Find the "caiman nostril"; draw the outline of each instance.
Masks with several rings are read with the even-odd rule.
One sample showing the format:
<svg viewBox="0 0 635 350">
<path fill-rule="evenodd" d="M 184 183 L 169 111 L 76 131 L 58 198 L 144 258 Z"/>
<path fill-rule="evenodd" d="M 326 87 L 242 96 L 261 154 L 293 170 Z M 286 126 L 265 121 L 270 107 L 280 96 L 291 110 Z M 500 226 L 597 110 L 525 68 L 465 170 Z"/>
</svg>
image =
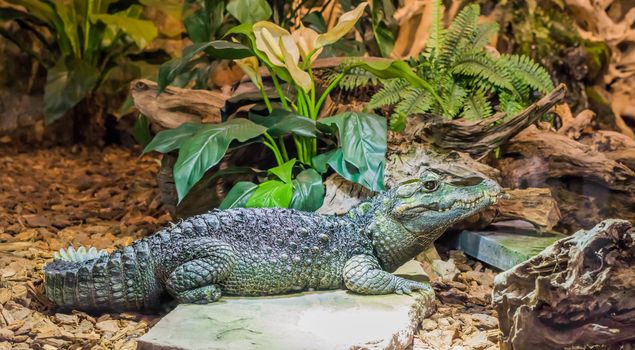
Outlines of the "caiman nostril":
<svg viewBox="0 0 635 350">
<path fill-rule="evenodd" d="M 484 179 L 480 177 L 476 176 L 470 176 L 472 177 L 462 178 L 455 178 L 450 181 L 451 184 L 457 186 L 474 186 L 479 184 L 484 181 Z"/>
</svg>

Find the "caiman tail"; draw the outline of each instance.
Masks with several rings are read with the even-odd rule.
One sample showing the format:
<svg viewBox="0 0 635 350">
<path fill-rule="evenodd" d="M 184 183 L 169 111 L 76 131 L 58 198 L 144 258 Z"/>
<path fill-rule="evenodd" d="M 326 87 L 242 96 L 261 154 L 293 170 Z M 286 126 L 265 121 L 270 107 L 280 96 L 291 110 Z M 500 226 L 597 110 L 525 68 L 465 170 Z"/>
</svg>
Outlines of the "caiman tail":
<svg viewBox="0 0 635 350">
<path fill-rule="evenodd" d="M 60 307 L 87 310 L 129 310 L 152 309 L 157 307 L 163 288 L 157 278 L 154 261 L 146 240 L 140 240 L 131 245 L 115 251 L 109 255 L 104 251 L 98 252 L 93 248 L 86 250 L 86 248 L 62 250 L 55 256 L 55 260 L 44 267 L 45 279 L 45 288 L 48 298 Z"/>
</svg>

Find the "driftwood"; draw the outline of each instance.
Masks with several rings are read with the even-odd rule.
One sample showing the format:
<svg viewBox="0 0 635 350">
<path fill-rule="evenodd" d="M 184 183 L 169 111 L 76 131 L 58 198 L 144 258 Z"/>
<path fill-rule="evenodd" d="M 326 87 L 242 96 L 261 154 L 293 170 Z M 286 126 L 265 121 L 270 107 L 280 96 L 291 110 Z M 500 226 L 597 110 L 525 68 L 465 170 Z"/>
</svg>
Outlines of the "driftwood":
<svg viewBox="0 0 635 350">
<path fill-rule="evenodd" d="M 582 230 L 551 245 L 538 255 L 496 277 L 493 295 L 493 303 L 497 312 L 502 333 L 501 350 L 524 349 L 561 349 L 567 347 L 591 345 L 603 345 L 611 349 L 619 349 L 621 344 L 635 341 L 635 271 L 632 267 L 635 263 L 635 232 L 629 222 L 621 220 L 607 220 L 588 231 Z"/>
<path fill-rule="evenodd" d="M 504 113 L 498 113 L 488 118 L 476 121 L 454 120 L 446 120 L 441 117 L 427 114 L 410 119 L 406 134 L 410 138 L 429 142 L 446 151 L 459 151 L 466 152 L 477 158 L 482 157 L 492 150 L 498 147 L 530 125 L 535 122 L 555 105 L 559 103 L 564 99 L 566 90 L 565 84 L 560 84 L 556 89 L 515 116 L 510 118 Z"/>
<path fill-rule="evenodd" d="M 152 125 L 159 129 L 169 129 L 177 127 L 186 122 L 192 122 L 196 123 L 207 122 L 212 123 L 221 121 L 220 109 L 224 106 L 228 96 L 219 91 L 198 90 L 186 89 L 168 86 L 161 94 L 157 95 L 158 84 L 149 80 L 134 80 L 130 86 L 131 93 L 136 108 L 151 121 Z"/>
<path fill-rule="evenodd" d="M 541 232 L 550 232 L 559 223 L 561 216 L 556 200 L 552 196 L 550 189 L 546 188 L 529 188 L 525 189 L 505 189 L 506 198 L 500 199 L 493 209 L 496 213 L 492 221 L 496 222 L 519 219 L 530 223 Z"/>
<path fill-rule="evenodd" d="M 635 165 L 635 142 L 623 135 L 615 132 L 599 131 L 578 141 L 552 131 L 539 130 L 535 126 L 531 126 L 515 137 L 502 149 L 502 159 L 498 160 L 496 166 L 501 170 L 504 186 L 512 188 L 549 187 L 558 202 L 562 217 L 559 229 L 568 232 L 573 232 L 581 228 L 588 228 L 606 217 L 618 217 L 635 221 L 635 171 L 630 166 Z"/>
</svg>

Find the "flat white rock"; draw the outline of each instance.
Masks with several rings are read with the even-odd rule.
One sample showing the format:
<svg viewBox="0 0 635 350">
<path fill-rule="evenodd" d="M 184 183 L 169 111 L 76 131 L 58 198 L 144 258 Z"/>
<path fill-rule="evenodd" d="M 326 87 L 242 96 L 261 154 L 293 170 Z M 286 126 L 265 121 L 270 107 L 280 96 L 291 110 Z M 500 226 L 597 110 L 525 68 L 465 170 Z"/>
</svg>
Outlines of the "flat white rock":
<svg viewBox="0 0 635 350">
<path fill-rule="evenodd" d="M 368 296 L 355 294 L 342 290 L 292 294 L 281 296 L 248 298 L 224 297 L 218 302 L 206 305 L 182 304 L 167 315 L 139 340 L 139 349 L 192 349 L 322 349 L 405 349 L 411 345 L 417 326 L 424 314 L 429 312 L 434 299 L 432 292 L 397 295 Z M 410 261 L 399 269 L 396 273 L 408 278 L 422 281 L 427 279 L 418 261 Z"/>
</svg>

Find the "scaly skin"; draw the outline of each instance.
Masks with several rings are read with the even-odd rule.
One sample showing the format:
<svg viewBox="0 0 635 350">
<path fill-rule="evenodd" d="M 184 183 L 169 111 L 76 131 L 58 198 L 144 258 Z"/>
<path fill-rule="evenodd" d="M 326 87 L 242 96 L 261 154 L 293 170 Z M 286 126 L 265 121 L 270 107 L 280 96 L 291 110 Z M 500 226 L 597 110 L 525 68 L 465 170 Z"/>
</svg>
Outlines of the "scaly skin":
<svg viewBox="0 0 635 350">
<path fill-rule="evenodd" d="M 429 285 L 393 276 L 391 272 L 426 248 L 451 225 L 493 204 L 501 189 L 495 182 L 481 178 L 460 178 L 455 175 L 427 171 L 419 178 L 404 183 L 362 204 L 344 216 L 330 216 L 285 209 L 235 209 L 223 211 L 216 210 L 184 220 L 112 253 L 84 258 L 57 259 L 45 266 L 46 292 L 49 298 L 61 307 L 89 310 L 143 310 L 157 307 L 163 295 L 167 293 L 182 303 L 208 303 L 218 300 L 221 295 L 259 296 L 301 291 L 345 288 L 361 294 L 409 293 L 413 290 L 429 289 Z"/>
</svg>

